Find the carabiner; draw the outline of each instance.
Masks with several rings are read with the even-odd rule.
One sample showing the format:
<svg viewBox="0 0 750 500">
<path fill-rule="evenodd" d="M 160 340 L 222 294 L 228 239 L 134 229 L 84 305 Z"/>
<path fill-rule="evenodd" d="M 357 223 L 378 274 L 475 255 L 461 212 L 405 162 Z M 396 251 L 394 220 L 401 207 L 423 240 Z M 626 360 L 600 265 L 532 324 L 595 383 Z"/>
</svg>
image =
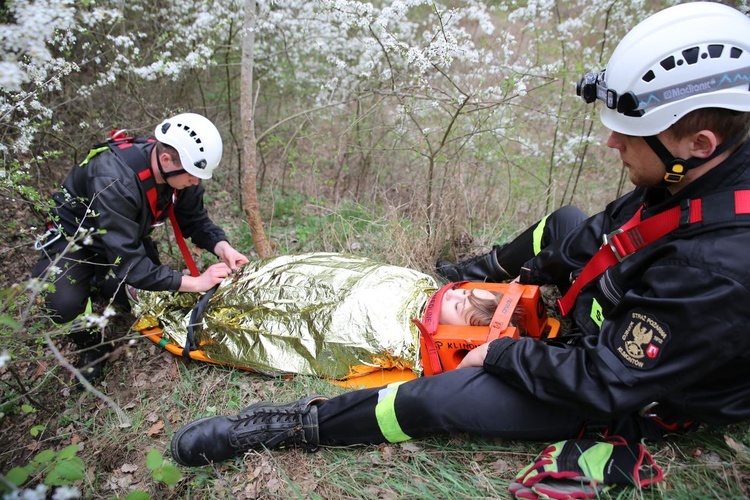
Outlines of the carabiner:
<svg viewBox="0 0 750 500">
<path fill-rule="evenodd" d="M 34 249 L 38 251 L 42 250 L 48 246 L 55 242 L 62 237 L 62 233 L 56 228 L 49 228 L 44 234 L 37 238 L 34 244 Z"/>
</svg>

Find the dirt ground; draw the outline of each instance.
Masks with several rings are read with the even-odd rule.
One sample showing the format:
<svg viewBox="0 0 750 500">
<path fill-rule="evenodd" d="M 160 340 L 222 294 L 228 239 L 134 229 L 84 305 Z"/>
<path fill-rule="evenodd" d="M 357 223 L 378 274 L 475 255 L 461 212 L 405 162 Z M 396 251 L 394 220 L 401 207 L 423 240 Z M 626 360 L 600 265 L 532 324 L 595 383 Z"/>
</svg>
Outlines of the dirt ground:
<svg viewBox="0 0 750 500">
<path fill-rule="evenodd" d="M 40 336 L 34 321 L 26 321 L 11 343 L 16 346 L 20 334 L 29 349 L 12 362 L 9 368 L 0 369 L 0 442 L 0 472 L 5 472 L 12 467 L 26 465 L 41 449 L 59 449 L 69 444 L 81 442 L 79 421 L 97 417 L 104 407 L 104 402 L 72 387 L 73 375 L 63 369 L 47 348 L 39 343 Z M 117 315 L 107 328 L 106 337 L 115 341 L 115 350 L 104 382 L 110 386 L 118 384 L 118 401 L 135 400 L 142 391 L 152 386 L 154 390 L 174 376 L 177 369 L 177 361 L 155 345 L 144 343 L 127 345 L 133 319 L 129 312 Z M 6 222 L 6 230 L 0 234 L 0 290 L 4 291 L 13 286 L 24 286 L 39 254 L 33 248 L 34 236 L 41 233 L 41 220 L 23 204 L 1 196 L 0 201 L 0 217 Z M 130 450 L 121 443 L 102 443 L 102 450 L 87 450 L 87 455 L 99 457 L 106 470 L 107 463 L 122 465 L 137 456 L 142 461 L 141 450 Z M 66 361 L 74 363 L 76 358 L 65 339 L 58 339 L 57 345 Z M 3 307 L 0 314 L 8 314 L 18 321 L 20 313 L 1 296 Z M 0 352 L 11 344 L 7 331 L 0 336 Z M 32 435 L 32 428 L 45 426 L 37 436 Z M 20 405 L 27 405 L 32 411 L 23 411 Z M 23 307 L 22 301 L 17 301 L 17 307 Z"/>
<path fill-rule="evenodd" d="M 21 322 L 21 328 L 10 337 L 11 331 L 0 322 L 0 353 L 11 350 L 16 359 L 0 371 L 0 474 L 6 474 L 11 468 L 26 466 L 43 450 L 59 450 L 76 443 L 79 448 L 77 455 L 86 466 L 86 478 L 80 487 L 86 498 L 123 498 L 133 490 L 147 491 L 154 498 L 181 498 L 187 493 L 181 489 L 191 487 L 184 481 L 173 489 L 153 479 L 145 461 L 149 450 L 157 450 L 168 460 L 169 435 L 190 419 L 181 410 L 179 389 L 186 361 L 169 353 L 131 329 L 135 318 L 128 312 L 120 311 L 105 328 L 105 336 L 115 347 L 103 378 L 97 388 L 132 419 L 129 428 L 119 430 L 116 411 L 103 399 L 74 387 L 72 374 L 62 366 L 41 337 L 50 323 L 38 319 L 22 320 L 23 298 L 8 304 L 6 290 L 18 286 L 24 288 L 39 254 L 33 248 L 34 238 L 41 233 L 42 219 L 25 204 L 0 196 L 0 216 L 5 222 L 5 230 L 0 233 L 0 317 L 4 315 Z M 191 364 L 190 374 L 209 384 L 212 380 L 223 381 L 229 377 L 229 371 L 217 370 L 216 366 Z M 251 392 L 268 394 L 275 390 L 273 381 L 259 377 L 243 379 Z M 54 342 L 65 362 L 73 364 L 78 357 L 63 336 Z M 250 485 L 231 484 L 231 497 L 250 498 L 256 496 L 245 491 Z M 280 473 L 273 467 L 268 466 L 269 473 L 263 482 L 264 488 Z M 35 485 L 42 477 L 35 477 L 25 484 Z M 114 426 L 119 432 L 107 433 Z M 265 470 L 259 463 L 255 469 Z M 294 460 L 295 454 L 286 459 Z"/>
</svg>

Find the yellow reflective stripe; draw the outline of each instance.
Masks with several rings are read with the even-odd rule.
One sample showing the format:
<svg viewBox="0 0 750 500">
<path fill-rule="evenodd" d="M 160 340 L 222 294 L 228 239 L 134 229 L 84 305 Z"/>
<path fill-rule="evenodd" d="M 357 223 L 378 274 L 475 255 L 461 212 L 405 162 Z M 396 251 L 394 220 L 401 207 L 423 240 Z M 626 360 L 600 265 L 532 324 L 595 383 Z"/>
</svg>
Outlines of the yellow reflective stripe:
<svg viewBox="0 0 750 500">
<path fill-rule="evenodd" d="M 545 228 L 547 219 L 549 215 L 548 214 L 538 223 L 533 232 L 533 251 L 535 256 L 540 253 L 542 249 L 542 244 L 543 232 Z"/>
<path fill-rule="evenodd" d="M 375 409 L 376 418 L 381 432 L 388 442 L 395 443 L 410 440 L 410 436 L 403 432 L 397 419 L 395 411 L 395 398 L 398 391 L 398 386 L 404 382 L 398 382 L 390 384 L 379 393 L 379 400 Z"/>
<path fill-rule="evenodd" d="M 99 148 L 93 149 L 90 150 L 87 156 L 79 165 L 79 166 L 83 166 L 87 164 L 91 159 L 100 153 L 109 150 L 109 146 L 104 146 Z"/>
<path fill-rule="evenodd" d="M 65 323 L 58 323 L 53 320 L 51 320 L 54 325 L 61 326 L 71 324 L 80 319 L 81 317 L 92 314 L 93 310 L 92 300 L 88 297 L 86 306 L 84 312 L 82 313 L 74 319 L 69 322 Z"/>
<path fill-rule="evenodd" d="M 595 298 L 594 298 L 592 302 L 592 306 L 590 314 L 591 319 L 595 322 L 600 329 L 604 320 L 603 311 L 601 306 Z"/>
</svg>

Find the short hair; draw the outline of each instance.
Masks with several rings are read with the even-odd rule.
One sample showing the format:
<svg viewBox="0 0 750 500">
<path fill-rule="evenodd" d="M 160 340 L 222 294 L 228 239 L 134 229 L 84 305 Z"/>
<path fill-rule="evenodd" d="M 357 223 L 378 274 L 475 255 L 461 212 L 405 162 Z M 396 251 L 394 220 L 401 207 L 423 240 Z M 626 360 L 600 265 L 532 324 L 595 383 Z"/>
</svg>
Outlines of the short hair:
<svg viewBox="0 0 750 500">
<path fill-rule="evenodd" d="M 171 158 L 173 163 L 177 166 L 182 166 L 180 156 L 177 150 L 171 146 L 167 144 L 157 141 L 156 144 L 156 154 L 158 155 L 164 152 L 169 154 Z"/>
<path fill-rule="evenodd" d="M 746 137 L 750 128 L 750 113 L 737 111 L 721 108 L 702 108 L 691 111 L 674 123 L 668 129 L 678 140 L 701 130 L 709 130 L 713 132 L 723 141 L 732 137 L 738 134 L 742 134 Z"/>
</svg>

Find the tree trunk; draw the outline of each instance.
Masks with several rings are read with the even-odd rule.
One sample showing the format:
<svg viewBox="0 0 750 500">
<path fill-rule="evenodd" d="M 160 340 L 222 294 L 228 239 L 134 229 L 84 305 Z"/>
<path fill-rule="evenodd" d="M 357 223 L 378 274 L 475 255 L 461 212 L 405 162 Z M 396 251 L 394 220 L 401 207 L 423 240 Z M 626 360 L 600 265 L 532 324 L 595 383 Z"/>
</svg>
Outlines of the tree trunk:
<svg viewBox="0 0 750 500">
<path fill-rule="evenodd" d="M 240 101 L 241 105 L 240 114 L 242 123 L 243 143 L 243 158 L 239 165 L 243 173 L 243 186 L 244 210 L 247 216 L 256 251 L 261 258 L 266 258 L 272 255 L 271 246 L 265 234 L 259 209 L 258 196 L 256 182 L 257 172 L 256 139 L 254 125 L 253 73 L 254 61 L 254 37 L 256 26 L 256 0 L 245 0 L 245 18 L 243 30 L 243 43 L 242 52 Z"/>
</svg>

